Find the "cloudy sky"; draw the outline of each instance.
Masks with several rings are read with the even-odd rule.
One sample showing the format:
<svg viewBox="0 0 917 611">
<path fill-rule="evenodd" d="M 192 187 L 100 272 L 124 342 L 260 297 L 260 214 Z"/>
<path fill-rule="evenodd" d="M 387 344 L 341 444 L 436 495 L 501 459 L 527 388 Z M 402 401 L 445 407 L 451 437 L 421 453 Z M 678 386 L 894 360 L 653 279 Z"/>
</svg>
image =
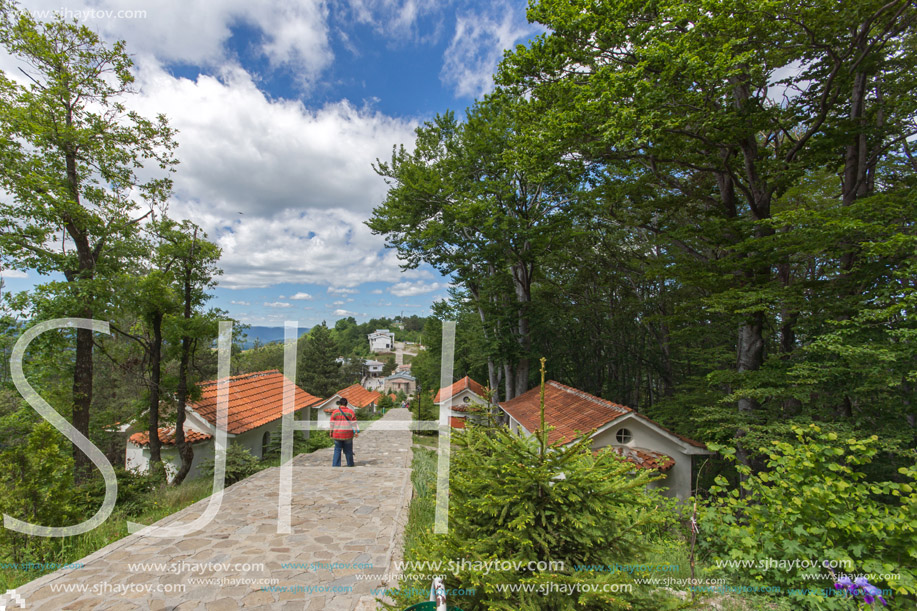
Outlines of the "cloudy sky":
<svg viewBox="0 0 917 611">
<path fill-rule="evenodd" d="M 20 5 L 41 19 L 44 11 L 61 11 L 99 31 L 106 40 L 124 39 L 135 61 L 139 94 L 128 99 L 129 106 L 148 116 L 163 112 L 178 131 L 180 163 L 169 213 L 196 221 L 222 248 L 223 275 L 214 303 L 248 324 L 278 326 L 285 320 L 298 320 L 305 327 L 351 315 L 362 321 L 378 315 L 426 314 L 432 301 L 444 297 L 448 281 L 430 268 L 401 272 L 394 252 L 384 250 L 382 237 L 373 236 L 363 223 L 385 196 L 385 182 L 370 167 L 376 158 L 389 159 L 393 144 L 412 144 L 414 127 L 449 108 L 460 112 L 492 87 L 491 75 L 503 52 L 539 32 L 525 20 L 525 0 L 469 1 L 435 0 L 101 0 L 29 0 Z M 41 280 L 37 276 L 6 271 L 3 276 L 9 290 L 22 290 Z M 10 70 L 9 58 L 0 57 L 0 69 Z"/>
</svg>

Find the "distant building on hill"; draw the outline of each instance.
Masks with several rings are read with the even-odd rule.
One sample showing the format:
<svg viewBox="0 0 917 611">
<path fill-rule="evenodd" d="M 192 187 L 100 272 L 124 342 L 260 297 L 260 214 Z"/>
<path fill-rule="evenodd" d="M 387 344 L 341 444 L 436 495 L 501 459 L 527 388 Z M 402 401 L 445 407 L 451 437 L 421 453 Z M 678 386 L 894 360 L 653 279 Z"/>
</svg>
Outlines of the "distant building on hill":
<svg viewBox="0 0 917 611">
<path fill-rule="evenodd" d="M 382 352 L 394 350 L 394 333 L 389 331 L 388 329 L 377 329 L 377 330 L 369 334 L 368 337 L 370 345 L 370 350 L 373 352 Z"/>
</svg>

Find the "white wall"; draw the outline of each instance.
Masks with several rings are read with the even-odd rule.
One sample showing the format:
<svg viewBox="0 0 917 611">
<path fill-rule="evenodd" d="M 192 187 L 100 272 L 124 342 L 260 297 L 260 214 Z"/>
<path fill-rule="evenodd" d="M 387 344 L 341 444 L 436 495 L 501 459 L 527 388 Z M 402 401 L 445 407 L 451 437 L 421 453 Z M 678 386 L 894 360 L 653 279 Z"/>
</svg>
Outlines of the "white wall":
<svg viewBox="0 0 917 611">
<path fill-rule="evenodd" d="M 650 450 L 669 456 L 675 460 L 675 464 L 663 474 L 665 478 L 649 484 L 648 488 L 668 488 L 662 492 L 667 496 L 684 500 L 690 497 L 693 484 L 692 479 L 692 456 L 684 453 L 682 446 L 669 437 L 656 431 L 645 422 L 635 417 L 628 417 L 593 436 L 593 450 L 608 446 L 622 446 L 616 439 L 616 432 L 623 427 L 631 432 L 631 442 L 622 445 Z M 509 428 L 515 432 L 520 431 L 527 435 L 531 434 L 513 418 L 507 414 L 509 418 Z"/>
<path fill-rule="evenodd" d="M 150 451 L 148 447 L 140 447 L 129 441 L 126 446 L 125 461 L 125 469 L 142 473 L 148 473 L 150 460 Z M 191 468 L 186 477 L 187 481 L 200 476 L 200 466 L 203 461 L 213 458 L 214 453 L 213 446 L 213 440 L 193 444 L 194 454 Z M 162 446 L 160 452 L 166 471 L 168 479 L 170 482 L 181 467 L 181 459 L 176 446 Z"/>
<path fill-rule="evenodd" d="M 691 494 L 692 483 L 691 478 L 691 470 L 692 458 L 683 452 L 682 446 L 670 438 L 654 430 L 646 423 L 636 418 L 624 418 L 622 422 L 617 422 L 606 430 L 598 433 L 593 439 L 593 449 L 597 449 L 607 446 L 625 446 L 645 449 L 667 455 L 675 460 L 675 465 L 665 472 L 665 479 L 650 484 L 651 488 L 667 487 L 665 495 L 683 500 L 688 498 Z M 624 427 L 630 432 L 632 437 L 630 442 L 626 444 L 619 444 L 616 439 L 616 432 Z"/>
<path fill-rule="evenodd" d="M 466 411 L 458 411 L 450 408 L 457 406 L 467 408 L 473 406 L 487 406 L 487 402 L 469 389 L 464 389 L 454 395 L 448 400 L 439 402 L 436 406 L 445 405 L 449 408 L 448 413 L 448 417 L 465 418 L 475 422 L 487 422 L 486 417 L 477 416 L 473 416 Z M 466 398 L 470 399 L 467 403 L 463 400 Z"/>
</svg>

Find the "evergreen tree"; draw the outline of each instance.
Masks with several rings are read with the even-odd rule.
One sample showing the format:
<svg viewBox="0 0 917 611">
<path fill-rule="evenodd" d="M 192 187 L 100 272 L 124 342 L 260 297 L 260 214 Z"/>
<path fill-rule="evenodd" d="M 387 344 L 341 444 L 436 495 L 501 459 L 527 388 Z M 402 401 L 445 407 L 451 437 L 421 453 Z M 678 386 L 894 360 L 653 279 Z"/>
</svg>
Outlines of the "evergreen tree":
<svg viewBox="0 0 917 611">
<path fill-rule="evenodd" d="M 331 396 L 340 389 L 341 367 L 337 360 L 338 356 L 338 350 L 330 331 L 323 320 L 322 325 L 317 325 L 310 330 L 309 334 L 302 339 L 298 367 L 298 374 L 297 385 L 307 392 L 319 397 L 326 398 Z"/>
</svg>

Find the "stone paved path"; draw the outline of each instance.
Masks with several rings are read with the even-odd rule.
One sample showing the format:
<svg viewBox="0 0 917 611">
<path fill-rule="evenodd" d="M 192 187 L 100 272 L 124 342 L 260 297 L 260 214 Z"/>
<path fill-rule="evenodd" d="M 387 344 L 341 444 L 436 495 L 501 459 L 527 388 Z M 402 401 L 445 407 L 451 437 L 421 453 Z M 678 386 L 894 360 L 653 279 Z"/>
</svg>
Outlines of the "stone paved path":
<svg viewBox="0 0 917 611">
<path fill-rule="evenodd" d="M 398 585 L 393 581 L 383 582 L 376 574 L 387 573 L 392 563 L 401 560 L 401 539 L 411 496 L 410 470 L 412 434 L 408 431 L 380 430 L 366 430 L 355 442 L 356 468 L 331 468 L 331 448 L 293 458 L 292 535 L 277 534 L 277 502 L 279 494 L 279 468 L 268 469 L 226 489 L 219 513 L 207 528 L 182 538 L 158 538 L 135 533 L 83 559 L 84 568 L 60 570 L 17 588 L 28 610 L 174 610 L 217 611 L 243 608 L 297 610 L 374 610 L 375 589 Z M 204 511 L 206 499 L 156 523 L 162 525 L 188 523 Z M 379 422 L 411 419 L 408 410 L 394 408 Z M 334 568 L 330 563 L 359 564 L 365 568 Z M 157 567 L 129 567 L 134 563 L 156 563 Z"/>
</svg>

